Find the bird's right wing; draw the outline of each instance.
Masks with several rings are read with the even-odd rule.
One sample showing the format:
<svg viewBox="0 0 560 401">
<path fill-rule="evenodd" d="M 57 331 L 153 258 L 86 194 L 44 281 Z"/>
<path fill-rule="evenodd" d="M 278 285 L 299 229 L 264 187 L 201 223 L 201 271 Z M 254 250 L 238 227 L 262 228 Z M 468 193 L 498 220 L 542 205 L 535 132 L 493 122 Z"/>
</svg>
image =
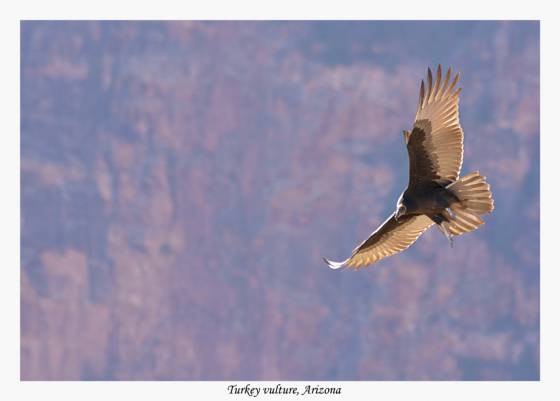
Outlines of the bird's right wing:
<svg viewBox="0 0 560 401">
<path fill-rule="evenodd" d="M 422 80 L 418 107 L 412 132 L 405 136 L 409 157 L 410 166 L 409 187 L 414 186 L 417 182 L 436 180 L 444 184 L 448 184 L 458 179 L 463 159 L 463 132 L 459 122 L 459 94 L 462 88 L 454 89 L 459 79 L 459 73 L 450 83 L 451 69 L 447 70 L 446 76 L 442 83 L 441 66 L 438 66 L 435 85 L 432 84 L 432 73 L 428 68 L 427 91 Z"/>
<path fill-rule="evenodd" d="M 432 225 L 433 221 L 427 215 L 403 216 L 397 221 L 392 214 L 379 228 L 370 235 L 370 237 L 357 247 L 349 258 L 342 262 L 334 262 L 327 259 L 323 260 L 333 269 L 337 269 L 343 267 L 352 267 L 357 268 L 374 263 L 386 257 L 400 252 L 406 249 L 416 241 L 418 237 Z"/>
</svg>

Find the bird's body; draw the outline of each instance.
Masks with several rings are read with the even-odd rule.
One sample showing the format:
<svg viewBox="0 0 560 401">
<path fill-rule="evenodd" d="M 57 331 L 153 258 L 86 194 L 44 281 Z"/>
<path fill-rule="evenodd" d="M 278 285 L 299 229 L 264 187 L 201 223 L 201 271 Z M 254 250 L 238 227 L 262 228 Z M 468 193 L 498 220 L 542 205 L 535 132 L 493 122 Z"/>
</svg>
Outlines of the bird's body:
<svg viewBox="0 0 560 401">
<path fill-rule="evenodd" d="M 410 246 L 425 231 L 435 223 L 452 244 L 453 237 L 474 230 L 484 223 L 479 215 L 491 212 L 494 206 L 491 192 L 485 178 L 476 171 L 460 178 L 459 175 L 463 159 L 463 132 L 459 122 L 458 106 L 460 89 L 455 89 L 459 75 L 450 83 L 451 69 L 449 69 L 443 82 L 439 65 L 435 82 L 432 86 L 432 73 L 428 68 L 428 87 L 426 91 L 422 80 L 418 107 L 412 131 L 403 131 L 409 158 L 409 181 L 408 186 L 397 202 L 396 211 L 365 241 L 357 247 L 349 258 L 339 263 L 324 259 L 332 269 L 347 266 L 358 267 L 370 264 L 402 251 Z"/>
<path fill-rule="evenodd" d="M 441 213 L 451 206 L 451 204 L 458 201 L 458 198 L 449 190 L 445 186 L 433 181 L 428 181 L 415 186 L 407 188 L 403 194 L 402 202 L 406 207 L 407 211 L 405 215 L 418 215 L 425 214 L 429 216 Z"/>
</svg>

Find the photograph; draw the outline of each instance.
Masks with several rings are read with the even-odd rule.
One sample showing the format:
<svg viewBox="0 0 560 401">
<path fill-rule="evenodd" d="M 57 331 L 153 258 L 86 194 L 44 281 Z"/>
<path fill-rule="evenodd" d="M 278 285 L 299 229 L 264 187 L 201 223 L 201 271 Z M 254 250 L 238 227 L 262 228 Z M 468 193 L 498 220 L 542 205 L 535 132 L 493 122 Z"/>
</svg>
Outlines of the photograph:
<svg viewBox="0 0 560 401">
<path fill-rule="evenodd" d="M 540 381 L 540 227 L 540 20 L 53 20 L 21 19 L 20 24 L 19 172 L 20 176 L 19 380 L 27 381 L 221 381 L 220 392 L 230 400 L 254 396 L 251 391 L 306 395 L 339 394 L 346 381 Z"/>
</svg>

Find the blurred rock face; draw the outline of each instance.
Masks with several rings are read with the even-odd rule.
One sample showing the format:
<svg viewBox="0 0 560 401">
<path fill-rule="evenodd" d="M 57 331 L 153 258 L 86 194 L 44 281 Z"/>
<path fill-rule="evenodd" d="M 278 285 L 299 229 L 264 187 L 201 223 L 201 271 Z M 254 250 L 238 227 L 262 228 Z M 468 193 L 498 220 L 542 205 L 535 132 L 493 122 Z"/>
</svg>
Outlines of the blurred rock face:
<svg viewBox="0 0 560 401">
<path fill-rule="evenodd" d="M 23 22 L 21 28 L 21 379 L 324 380 L 530 380 L 539 378 L 539 25 L 531 22 L 255 22 L 141 22 Z M 497 208 L 481 229 L 458 239 L 452 250 L 438 230 L 432 229 L 407 252 L 360 271 L 329 271 L 320 256 L 342 259 L 388 216 L 407 181 L 408 161 L 400 130 L 410 128 L 425 68 L 450 65 L 462 73 L 461 121 L 465 132 L 464 173 L 480 169 L 492 185 Z"/>
</svg>

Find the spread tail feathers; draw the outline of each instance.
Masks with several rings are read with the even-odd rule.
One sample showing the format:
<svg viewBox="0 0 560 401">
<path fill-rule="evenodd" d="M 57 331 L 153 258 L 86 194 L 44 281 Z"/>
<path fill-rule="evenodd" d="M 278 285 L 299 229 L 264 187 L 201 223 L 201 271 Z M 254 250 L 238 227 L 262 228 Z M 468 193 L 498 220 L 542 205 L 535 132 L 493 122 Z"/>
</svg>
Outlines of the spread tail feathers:
<svg viewBox="0 0 560 401">
<path fill-rule="evenodd" d="M 463 177 L 446 187 L 460 200 L 451 205 L 452 220 L 444 223 L 448 231 L 454 235 L 458 235 L 475 230 L 485 222 L 479 216 L 490 212 L 494 209 L 494 203 L 490 189 L 490 185 L 486 182 L 486 178 L 477 171 L 469 174 Z"/>
</svg>

